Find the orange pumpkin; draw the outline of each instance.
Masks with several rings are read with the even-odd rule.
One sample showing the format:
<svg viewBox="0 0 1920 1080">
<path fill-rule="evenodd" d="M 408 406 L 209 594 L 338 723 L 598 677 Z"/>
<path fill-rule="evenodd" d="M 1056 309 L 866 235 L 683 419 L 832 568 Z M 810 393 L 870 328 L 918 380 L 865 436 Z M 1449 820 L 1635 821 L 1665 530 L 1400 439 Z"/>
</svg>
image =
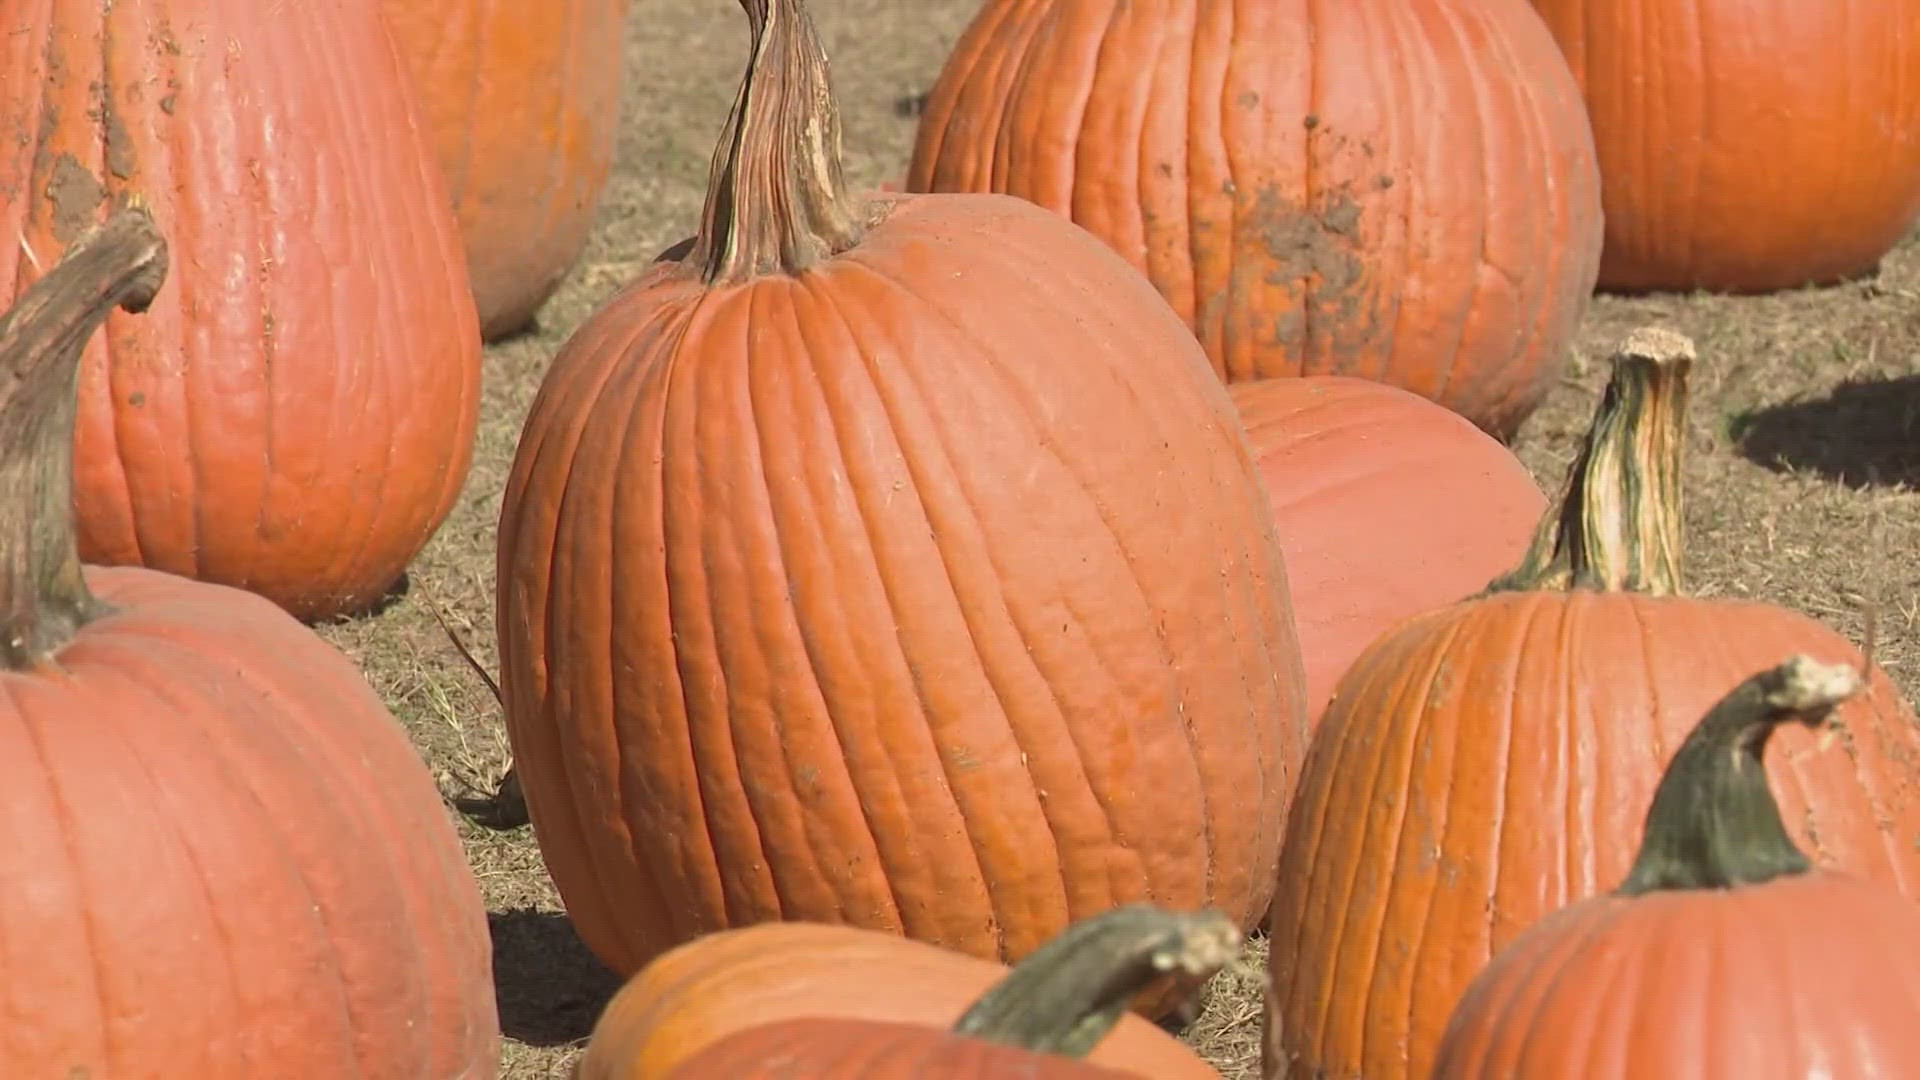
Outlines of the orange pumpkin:
<svg viewBox="0 0 1920 1080">
<path fill-rule="evenodd" d="M 8 857 L 0 876 L 1 1061 L 7 1077 L 381 1078 L 494 1076 L 498 1053 L 488 928 L 480 894 L 433 781 L 399 727 L 348 660 L 263 598 L 140 568 L 82 568 L 71 525 L 76 371 L 83 345 L 117 303 L 137 312 L 181 286 L 167 279 L 168 251 L 145 210 L 128 209 L 72 240 L 65 256 L 0 321 L 0 822 Z"/>
<path fill-rule="evenodd" d="M 1138 899 L 1184 908 L 1211 905 L 1249 926 L 1264 908 L 1306 722 L 1282 553 L 1240 425 L 1197 345 L 1145 280 L 1081 229 L 1016 199 L 995 196 L 856 198 L 845 189 L 824 59 L 806 7 L 794 0 L 746 0 L 756 57 L 716 159 L 701 233 L 589 319 L 554 361 L 526 422 L 500 516 L 498 623 L 509 731 L 536 835 L 562 898 L 588 946 L 621 973 L 701 933 L 768 920 L 815 920 L 888 930 L 978 956 L 1017 960 L 1072 921 Z"/>
<path fill-rule="evenodd" d="M 1617 290 L 1706 289 L 1752 292 L 1826 283 L 1871 272 L 1920 215 L 1920 0 L 1824 0 L 1818 3 L 1783 3 L 1776 0 L 1532 0 L 1560 44 L 1584 90 L 1604 181 L 1605 236 L 1598 283 Z"/>
<path fill-rule="evenodd" d="M 1072 217 L 1142 269 L 1198 335 L 1220 376 L 1231 381 L 1306 373 L 1360 376 L 1397 385 L 1446 405 L 1503 439 L 1512 435 L 1553 384 L 1595 278 L 1601 235 L 1598 168 L 1577 85 L 1527 0 L 1351 0 L 1320 5 L 1251 0 L 987 0 L 955 48 L 928 99 L 908 176 L 909 191 L 991 191 L 1015 194 Z"/>
<path fill-rule="evenodd" d="M 600 1018 L 579 1067 L 578 1080 L 660 1080 L 667 1077 L 744 1076 L 783 1047 L 800 1049 L 817 1076 L 866 1076 L 858 1055 L 891 1047 L 908 1060 L 940 1060 L 959 1043 L 996 1044 L 1086 1061 L 1101 1076 L 1136 1076 L 1167 1080 L 1217 1080 L 1218 1074 L 1168 1033 L 1124 1011 L 1130 997 L 1173 973 L 1184 987 L 1209 977 L 1238 952 L 1241 935 L 1231 922 L 1214 913 L 1176 914 L 1133 904 L 1075 924 L 1013 969 L 879 932 L 811 923 L 767 924 L 710 935 L 663 954 L 623 988 Z M 953 1060 L 1017 1067 L 1018 1058 L 967 1053 Z"/>
<path fill-rule="evenodd" d="M 1813 726 L 1862 685 L 1856 670 L 1799 657 L 1753 676 L 1713 709 L 1677 751 L 1652 801 L 1638 858 L 1619 889 L 1560 910 L 1522 934 L 1473 981 L 1455 1010 L 1440 1047 L 1434 1080 L 1622 1080 L 1682 1076 L 1704 1080 L 1867 1080 L 1920 1075 L 1920 986 L 1908 959 L 1920 948 L 1920 912 L 1900 893 L 1841 874 L 1814 869 L 1788 835 L 1766 777 L 1762 755 L 1775 729 L 1793 723 Z"/>
<path fill-rule="evenodd" d="M 915 1026 L 833 1018 L 805 1018 L 749 1029 L 722 1039 L 675 1070 L 668 1080 L 706 1080 L 722 1076 L 734 1080 L 841 1080 L 850 1076 L 868 1080 L 1138 1080 L 1139 1074 L 952 1035 Z"/>
<path fill-rule="evenodd" d="M 1505 447 L 1457 415 L 1411 393 L 1376 382 L 1335 375 L 1239 382 L 1230 389 L 1255 454 L 1278 525 L 1305 668 L 1308 715 L 1319 718 L 1340 676 L 1367 645 L 1401 620 L 1471 595 L 1520 557 L 1548 501 L 1523 464 Z"/>
<path fill-rule="evenodd" d="M 364 610 L 385 595 L 452 508 L 469 469 L 478 408 L 479 342 L 457 231 L 375 0 L 263 4 L 253 0 L 162 0 L 109 4 L 28 0 L 12 4 L 0 73 L 0 192 L 0 297 L 18 296 L 119 193 L 141 194 L 174 247 L 175 282 L 140 320 L 115 314 L 86 354 L 81 376 L 76 495 L 81 553 L 89 562 L 141 566 L 258 592 L 305 619 Z"/>
<path fill-rule="evenodd" d="M 383 0 L 385 17 L 408 69 L 456 211 L 483 336 L 491 341 L 525 328 L 574 264 L 588 240 L 614 155 L 619 115 L 626 0 L 462 0 L 450 3 L 421 0 Z"/>
<path fill-rule="evenodd" d="M 1426 1077 L 1448 1015 L 1467 984 L 1496 951 L 1552 910 L 1605 889 L 1627 870 L 1639 840 L 1640 820 L 1666 757 L 1710 707 L 1758 668 L 1800 651 L 1829 662 L 1864 663 L 1846 639 L 1799 613 L 1759 603 L 1681 595 L 1681 466 L 1691 342 L 1665 330 L 1629 335 L 1559 508 L 1547 517 L 1521 567 L 1481 596 L 1405 621 L 1363 652 L 1343 678 L 1316 732 L 1291 813 L 1271 918 L 1270 1075 L 1365 1075 L 1370 1080 Z M 1920 723 L 1885 674 L 1874 669 L 1869 687 L 1841 713 L 1851 737 L 1849 754 L 1801 755 L 1805 743 L 1783 736 L 1791 764 L 1778 775 L 1789 822 L 1813 855 L 1910 893 L 1920 890 L 1920 802 L 1906 796 L 1920 783 Z"/>
</svg>

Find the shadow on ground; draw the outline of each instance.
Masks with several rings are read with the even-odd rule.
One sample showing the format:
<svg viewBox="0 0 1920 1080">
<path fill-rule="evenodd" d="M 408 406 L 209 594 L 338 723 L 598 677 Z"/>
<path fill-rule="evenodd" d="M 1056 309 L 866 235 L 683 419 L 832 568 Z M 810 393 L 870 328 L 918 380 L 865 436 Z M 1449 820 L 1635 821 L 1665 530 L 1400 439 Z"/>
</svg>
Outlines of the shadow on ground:
<svg viewBox="0 0 1920 1080">
<path fill-rule="evenodd" d="M 562 913 L 524 909 L 489 913 L 489 922 L 493 941 L 496 994 L 503 1034 L 520 1042 L 543 1047 L 563 1046 L 586 1038 L 608 1001 L 620 986 L 620 980 L 590 953 Z"/>
<path fill-rule="evenodd" d="M 1743 455 L 1769 470 L 1814 473 L 1855 488 L 1885 485 L 1920 486 L 1920 375 L 1893 379 L 1842 383 L 1823 397 L 1755 410 L 1736 419 L 1731 432 Z"/>
</svg>

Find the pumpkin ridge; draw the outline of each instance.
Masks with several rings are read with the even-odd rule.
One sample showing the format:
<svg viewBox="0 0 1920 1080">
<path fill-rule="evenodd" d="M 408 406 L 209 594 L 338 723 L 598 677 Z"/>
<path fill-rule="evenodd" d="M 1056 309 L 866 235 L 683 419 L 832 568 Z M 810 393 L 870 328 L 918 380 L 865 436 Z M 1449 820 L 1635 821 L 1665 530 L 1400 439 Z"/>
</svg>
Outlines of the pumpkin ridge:
<svg viewBox="0 0 1920 1080">
<path fill-rule="evenodd" d="M 991 362 L 987 365 L 993 372 L 1006 400 L 1018 402 L 1032 444 L 1054 462 L 1084 495 L 1090 512 L 1099 520 L 1120 562 L 1126 566 L 1143 614 L 1150 615 L 1153 604 L 1139 576 L 1132 553 L 1122 543 L 1108 511 L 1083 477 L 1083 469 L 1067 459 L 1053 441 L 1044 437 L 1045 428 L 1034 413 L 1029 393 L 1002 363 Z M 1052 680 L 1042 676 L 1040 682 L 1047 686 L 1061 730 L 1057 733 L 1073 746 L 1073 757 L 1081 766 L 1077 781 L 1095 797 L 1108 824 L 1109 839 L 1119 848 L 1138 859 L 1140 849 L 1120 842 L 1120 832 L 1112 815 L 1112 798 L 1105 785 L 1096 783 L 1086 766 L 1088 760 L 1074 727 L 1066 719 L 1069 711 L 1052 692 Z M 965 319 L 942 308 L 934 299 L 923 297 L 864 261 L 862 267 L 940 317 L 958 337 L 969 342 L 976 355 L 989 355 L 971 334 Z M 1008 614 L 1008 623 L 1029 657 L 1035 656 L 1036 637 L 1013 612 L 1014 605 L 1006 602 L 1003 588 L 999 607 Z M 1196 795 L 1200 801 L 1207 851 L 1213 851 L 1212 816 L 1207 807 L 1204 787 Z M 1196 786 L 1201 771 L 1191 729 L 1183 724 L 1181 729 L 1195 775 Z M 1030 738 L 1019 738 L 1019 725 L 1014 723 L 1014 713 L 1004 709 L 1008 696 L 1000 692 L 1004 713 L 1024 753 L 1037 744 Z M 1165 634 L 1156 627 L 1155 639 L 1160 645 L 1162 662 L 1169 662 Z M 1008 245 L 1008 259 L 1015 262 L 1029 253 L 1012 249 L 1019 246 L 1017 241 Z M 1043 817 L 1047 819 L 1056 845 L 1060 847 L 1056 824 L 1043 806 Z M 1089 646 L 1104 672 L 1112 673 L 1114 667 Z M 1045 293 L 1046 282 L 1034 282 L 1029 287 Z M 966 497 L 971 506 L 979 503 L 970 492 Z M 902 365 L 903 378 L 912 370 L 912 365 Z M 965 488 L 966 477 L 958 476 L 959 483 Z M 1039 673 L 1039 661 L 1033 660 L 1035 671 Z M 1041 253 L 1034 252 L 1031 257 L 1038 259 Z"/>
<path fill-rule="evenodd" d="M 389 793 L 393 784 L 409 782 L 404 772 L 416 753 L 396 726 L 353 731 L 350 737 L 373 749 L 352 755 L 340 751 L 344 733 L 339 720 L 321 716 L 302 694 L 287 692 L 286 680 L 229 647 L 215 635 L 194 630 L 167 632 L 161 639 L 189 665 L 200 666 L 210 657 L 220 657 L 219 677 L 253 691 L 291 725 L 260 725 L 248 733 L 260 758 L 298 760 L 300 776 L 335 775 L 357 787 L 353 798 L 325 800 L 342 789 L 334 788 L 306 801 L 329 807 L 329 816 L 356 835 L 377 840 L 366 845 L 356 869 L 362 881 L 375 873 L 385 879 L 382 893 L 408 911 L 410 924 L 448 909 L 444 901 L 454 899 L 432 885 L 445 879 L 416 873 L 410 862 L 392 857 L 402 847 L 394 842 L 424 822 L 396 815 Z M 260 812 L 264 837 L 285 856 L 288 885 L 307 896 L 315 917 L 316 941 L 333 960 L 331 967 L 340 986 L 346 1032 L 360 1033 L 362 1043 L 387 1026 L 372 1021 L 380 1014 L 352 991 L 346 975 L 360 966 L 341 944 L 354 935 L 334 917 L 338 904 L 316 902 L 339 888 L 316 890 L 312 861 L 297 854 L 304 849 L 299 836 L 279 826 L 289 815 L 274 813 L 273 789 L 255 784 L 234 744 L 214 737 L 213 729 L 201 726 L 207 749 L 231 780 L 229 795 L 244 798 Z M 428 938 L 417 954 L 420 963 L 402 970 L 417 1019 L 406 1028 L 414 1040 L 443 1027 L 440 1004 L 428 988 L 468 973 L 457 943 L 461 927 L 442 924 L 443 936 Z M 119 663 L 125 672 L 144 672 L 149 691 L 165 692 L 167 667 L 127 645 Z M 363 1044 L 354 1057 L 362 1067 L 378 1063 Z M 454 864 L 451 851 L 439 850 L 442 869 Z M 470 1017 L 457 1017 L 469 1037 L 473 1030 Z M 216 677 L 211 670 L 198 685 L 213 685 Z M 491 943 L 484 930 L 471 939 Z M 180 716 L 196 716 L 196 709 L 181 709 Z"/>
<path fill-rule="evenodd" d="M 562 429 L 564 467 L 534 459 L 529 474 L 564 473 L 563 491 L 542 540 L 548 550 L 548 587 L 541 590 L 543 631 L 536 658 L 546 677 L 540 716 L 554 716 L 552 657 L 571 651 L 582 596 L 595 597 L 595 625 L 610 624 L 624 610 L 657 611 L 667 619 L 674 591 L 670 557 L 660 558 L 660 579 L 637 601 L 623 604 L 622 575 L 609 572 L 603 607 L 596 588 L 579 589 L 560 569 L 561 560 L 604 535 L 608 544 L 616 544 L 632 512 L 624 509 L 636 485 L 614 485 L 606 506 L 590 516 L 580 508 L 586 486 L 582 472 L 623 472 L 632 461 L 635 426 L 650 439 L 644 467 L 661 477 L 649 490 L 664 491 L 666 417 L 670 401 L 687 391 L 675 387 L 686 330 L 703 316 L 703 298 L 688 302 L 676 297 L 649 308 L 617 349 L 603 354 L 605 343 L 593 340 L 579 354 L 597 362 L 583 366 L 572 396 L 587 403 L 588 420 Z M 623 848 L 640 853 L 646 869 L 610 881 L 606 873 L 621 862 L 602 858 L 567 860 L 585 867 L 600 902 L 594 910 L 569 909 L 574 921 L 596 923 L 580 932 L 592 948 L 602 931 L 635 952 L 628 922 L 605 915 L 632 901 L 634 888 L 660 900 L 648 912 L 686 933 L 686 912 L 666 902 L 658 879 L 703 880 L 717 859 L 710 847 L 688 859 L 653 851 L 634 840 L 630 808 L 646 804 L 624 779 L 627 769 L 611 708 L 593 739 L 614 757 L 605 770 L 586 770 L 612 779 L 620 812 L 612 817 Z M 587 824 L 593 783 L 578 783 L 577 762 L 559 730 L 537 723 L 520 725 L 547 745 L 540 751 L 561 775 L 566 807 L 582 847 L 600 843 Z M 662 698 L 673 700 L 683 716 L 691 709 L 681 641 L 675 638 L 666 662 L 655 667 L 671 685 Z M 605 359 L 625 355 L 642 337 L 672 338 L 660 363 L 642 369 Z M 613 687 L 616 658 L 611 651 L 592 650 L 596 682 Z M 711 813 L 705 791 L 696 782 L 683 789 L 704 824 Z M 697 776 L 700 759 L 690 741 L 673 748 L 689 775 Z M 564 616 L 553 597 L 575 597 Z M 659 521 L 657 501 L 644 523 Z M 698 845 L 705 839 L 688 834 L 686 842 Z"/>
<path fill-rule="evenodd" d="M 951 617 L 958 621 L 974 654 L 973 671 L 1004 719 L 1007 737 L 1023 756 L 1035 748 L 1016 722 L 1018 693 L 1012 693 L 993 676 L 995 665 L 987 663 L 976 604 L 954 574 L 955 558 L 952 529 L 939 527 L 940 518 L 969 520 L 973 546 L 990 548 L 973 495 L 956 481 L 963 505 L 956 510 L 936 511 L 928 502 L 928 455 L 937 458 L 939 470 L 953 477 L 956 443 L 940 421 L 939 397 L 914 377 L 918 367 L 889 335 L 879 348 L 897 360 L 883 366 L 872 342 L 864 339 L 836 296 L 819 289 L 815 298 L 837 318 L 860 361 L 855 367 L 865 376 L 865 391 L 879 410 L 908 480 L 901 493 L 913 499 L 929 545 L 939 561 L 952 605 Z M 867 545 L 869 569 L 883 585 L 881 591 L 894 632 L 895 653 L 939 768 L 939 791 L 965 839 L 975 870 L 970 882 L 987 904 L 992 921 L 989 931 L 998 950 L 1006 952 L 1007 898 L 996 889 L 986 841 L 968 808 L 967 785 L 956 781 L 952 759 L 956 723 L 939 724 L 936 704 L 899 621 L 900 604 L 893 582 L 897 575 L 883 570 L 885 539 L 875 532 L 877 514 L 871 513 L 874 491 L 860 485 L 851 485 Z M 900 295 L 905 303 L 926 307 L 924 298 L 856 253 L 845 261 L 846 273 L 863 273 Z M 823 391 L 823 406 L 843 468 L 858 458 L 847 453 L 847 432 L 834 410 L 835 395 Z M 917 935 L 931 929 L 938 939 L 944 927 L 913 927 L 912 906 L 904 903 L 894 874 L 881 874 L 901 923 Z M 930 416 L 933 436 L 920 442 L 907 436 L 912 427 L 902 423 L 902 393 L 912 399 L 912 410 Z M 871 802 L 863 793 L 856 800 L 870 830 L 871 841 L 889 870 L 906 867 L 899 858 L 885 858 L 885 830 L 873 828 Z M 992 620 L 1012 625 L 1006 591 L 995 589 Z M 894 793 L 905 801 L 908 787 L 901 783 L 901 763 L 889 753 L 888 771 Z M 1041 815 L 1055 857 L 1061 846 L 1052 823 Z M 817 361 L 803 366 L 819 380 L 821 364 Z M 835 725 L 843 710 L 827 709 L 828 722 Z M 1029 774 L 1024 781 L 1038 803 L 1037 786 Z M 910 804 L 917 807 L 923 794 L 916 792 Z M 852 409 L 859 406 L 842 400 L 839 408 Z M 1053 701 L 1054 711 L 1064 720 L 1058 701 Z M 869 737 L 884 743 L 877 730 Z M 923 859 L 919 868 L 931 872 Z"/>
</svg>

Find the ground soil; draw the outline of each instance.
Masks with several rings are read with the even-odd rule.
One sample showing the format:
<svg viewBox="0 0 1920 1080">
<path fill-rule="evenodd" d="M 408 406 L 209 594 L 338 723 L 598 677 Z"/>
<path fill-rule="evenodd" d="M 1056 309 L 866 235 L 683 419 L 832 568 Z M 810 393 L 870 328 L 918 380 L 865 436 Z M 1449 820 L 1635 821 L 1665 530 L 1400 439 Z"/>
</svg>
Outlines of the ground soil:
<svg viewBox="0 0 1920 1080">
<path fill-rule="evenodd" d="M 1908 555 L 1920 523 L 1920 302 L 1920 244 L 1910 239 L 1870 282 L 1756 298 L 1662 296 L 1596 301 L 1580 335 L 1569 374 L 1524 431 L 1515 449 L 1551 490 L 1571 457 L 1603 381 L 1608 347 L 1633 326 L 1655 322 L 1691 334 L 1698 343 L 1689 474 L 1690 587 L 1699 594 L 1757 597 L 1805 610 L 1860 641 L 1868 609 L 1878 610 L 1878 659 L 1911 694 L 1920 678 L 1914 623 L 1920 615 L 1920 563 Z M 651 0 L 633 5 L 626 56 L 625 113 L 617 166 L 592 243 L 533 333 L 488 350 L 483 420 L 472 478 L 455 513 L 413 568 L 409 592 L 376 616 L 322 628 L 324 634 L 356 657 L 408 728 L 450 794 L 490 785 L 505 767 L 506 741 L 497 705 L 432 617 L 436 606 L 491 671 L 495 520 L 518 429 L 550 357 L 591 310 L 663 249 L 688 235 L 696 223 L 711 152 L 747 55 L 744 17 L 731 0 Z M 492 913 L 507 1078 L 563 1076 L 614 984 L 572 935 L 527 827 L 498 831 L 463 820 L 464 837 Z M 851 183 L 864 188 L 902 176 L 913 137 L 912 97 L 924 91 L 976 4 L 971 0 L 818 0 L 814 11 L 833 61 Z M 1232 1079 L 1258 1071 L 1258 943 L 1253 965 L 1226 980 L 1188 1037 Z"/>
</svg>

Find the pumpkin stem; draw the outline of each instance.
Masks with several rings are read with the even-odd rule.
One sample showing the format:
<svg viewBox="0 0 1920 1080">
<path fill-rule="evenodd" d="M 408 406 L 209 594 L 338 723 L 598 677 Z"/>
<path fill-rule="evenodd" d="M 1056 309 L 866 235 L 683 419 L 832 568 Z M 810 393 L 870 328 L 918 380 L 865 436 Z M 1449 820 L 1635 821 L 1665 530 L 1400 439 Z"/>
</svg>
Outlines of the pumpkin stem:
<svg viewBox="0 0 1920 1080">
<path fill-rule="evenodd" d="M 1529 550 L 1517 568 L 1489 585 L 1488 592 L 1584 589 L 1637 592 L 1657 596 L 1678 594 L 1682 588 L 1683 514 L 1682 466 L 1686 432 L 1687 377 L 1696 353 L 1691 339 L 1661 328 L 1642 328 L 1629 333 L 1613 356 L 1611 376 L 1590 427 L 1582 451 L 1570 469 L 1559 502 L 1541 519 Z"/>
<path fill-rule="evenodd" d="M 965 1013 L 953 1030 L 958 1034 L 1029 1050 L 1079 1058 L 1088 1055 L 1122 1018 L 1136 994 L 1168 977 L 1192 987 L 1203 982 L 1239 955 L 1244 935 L 1226 916 L 1215 911 L 1175 912 L 1135 903 L 1074 924 L 1035 951 Z"/>
<path fill-rule="evenodd" d="M 1616 895 L 1630 897 L 1663 890 L 1725 889 L 1808 872 L 1810 862 L 1788 835 L 1765 773 L 1762 755 L 1775 728 L 1789 721 L 1818 727 L 1844 701 L 1863 688 L 1861 672 L 1846 664 L 1825 664 L 1802 655 L 1747 679 L 1711 709 L 1673 756 L 1651 802 L 1639 855 Z"/>
<path fill-rule="evenodd" d="M 73 456 L 78 366 L 87 343 L 115 306 L 143 312 L 167 276 L 168 248 L 144 206 L 134 200 L 75 240 L 55 267 L 26 290 L 0 320 L 0 668 L 27 670 L 62 647 L 82 626 L 106 612 L 84 583 L 73 522 Z"/>
<path fill-rule="evenodd" d="M 742 0 L 754 43 L 752 58 L 713 160 L 701 230 L 688 256 L 710 286 L 778 272 L 795 273 L 855 245 L 866 224 L 852 211 L 841 165 L 841 128 L 831 89 L 827 60 L 804 0 Z"/>
</svg>

